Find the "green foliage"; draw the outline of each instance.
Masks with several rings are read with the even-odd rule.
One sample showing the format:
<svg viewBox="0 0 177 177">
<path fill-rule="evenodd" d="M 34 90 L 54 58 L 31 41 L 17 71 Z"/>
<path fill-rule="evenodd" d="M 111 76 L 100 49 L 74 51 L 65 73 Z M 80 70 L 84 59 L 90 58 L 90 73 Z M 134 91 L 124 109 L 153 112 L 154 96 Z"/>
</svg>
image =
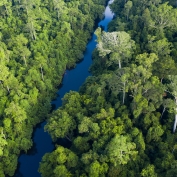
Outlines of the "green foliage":
<svg viewBox="0 0 177 177">
<path fill-rule="evenodd" d="M 111 53 L 110 60 L 109 62 L 108 60 L 108 66 L 112 65 L 113 64 L 119 64 L 119 68 L 121 68 L 121 60 L 125 60 L 131 57 L 132 53 L 132 49 L 134 48 L 134 42 L 135 41 L 131 40 L 130 35 L 123 31 L 124 32 L 114 32 L 108 33 L 110 32 L 105 33 L 104 31 L 102 32 L 101 33 L 101 28 L 99 28 L 95 31 L 95 35 L 96 33 L 98 40 L 97 38 L 98 45 L 97 43 L 97 48 L 99 52 L 99 55 L 102 57 L 106 56 L 106 55 Z"/>
<path fill-rule="evenodd" d="M 0 40 L 1 38 L 0 47 L 0 127 L 2 127 L 2 131 L 0 131 L 0 176 L 13 176 L 17 165 L 17 158 L 21 150 L 27 151 L 32 146 L 32 142 L 31 138 L 33 127 L 38 123 L 45 119 L 51 108 L 50 102 L 54 97 L 58 86 L 62 80 L 63 74 L 67 67 L 73 67 L 78 60 L 82 59 L 86 44 L 89 39 L 94 27 L 95 21 L 102 17 L 102 15 L 106 1 L 105 0 L 93 1 L 82 1 L 47 0 L 43 1 L 39 0 L 18 0 L 10 1 L 4 0 L 0 2 L 0 13 L 1 17 L 0 22 Z M 69 138 L 72 127 L 75 128 L 75 122 L 71 120 L 67 113 L 60 112 L 59 115 L 64 118 L 60 121 L 60 125 L 55 124 L 59 119 L 55 116 L 51 121 L 53 128 L 49 128 L 53 135 L 53 139 L 59 136 Z M 55 171 L 61 170 L 65 174 L 65 169 L 62 165 Z M 54 127 L 58 127 L 58 131 L 54 131 Z M 68 127 L 61 126 L 64 122 Z"/>
<path fill-rule="evenodd" d="M 128 176 L 133 177 L 168 177 L 176 175 L 176 160 L 177 156 L 176 145 L 177 136 L 172 133 L 172 124 L 174 133 L 177 125 L 177 100 L 176 45 L 177 41 L 176 20 L 177 12 L 175 7 L 177 3 L 172 0 L 168 2 L 164 0 L 144 0 L 140 1 L 136 0 L 129 1 L 121 0 L 115 0 L 110 6 L 115 14 L 115 18 L 109 25 L 109 32 L 103 32 L 100 27 L 95 32 L 98 44 L 96 49 L 93 54 L 93 64 L 90 69 L 93 75 L 87 78 L 79 92 L 71 92 L 65 95 L 62 107 L 57 111 L 50 115 L 45 129 L 56 139 L 62 137 L 68 138 L 71 143 L 70 151 L 78 156 L 77 165 L 72 169 L 66 165 L 66 159 L 62 166 L 58 164 L 58 169 L 64 173 L 75 176 L 108 176 L 113 177 L 117 176 L 126 177 Z M 51 170 L 53 163 L 58 161 L 56 159 L 50 163 L 42 161 L 40 171 L 44 177 L 54 176 Z M 90 0 L 88 5 L 81 4 L 85 13 L 92 11 L 88 6 L 92 4 Z M 53 156 L 54 151 L 44 157 L 48 159 Z M 10 123 L 7 118 L 5 124 L 8 130 Z M 41 169 L 48 168 L 45 172 Z M 8 70 L 5 69 L 8 78 Z"/>
<path fill-rule="evenodd" d="M 149 165 L 144 169 L 142 170 L 141 175 L 143 177 L 147 177 L 151 176 L 152 177 L 157 177 L 157 175 L 154 170 L 154 166 L 153 165 Z"/>
<path fill-rule="evenodd" d="M 66 112 L 59 110 L 57 110 L 50 119 L 47 126 L 46 125 L 45 130 L 47 130 L 51 135 L 53 140 L 55 140 L 60 137 L 61 138 L 63 138 L 69 135 L 69 131 L 70 132 L 75 129 L 76 124 L 74 120 L 72 120 L 72 117 Z"/>
<path fill-rule="evenodd" d="M 168 2 L 167 2 L 163 4 L 162 4 L 157 7 L 154 7 L 151 14 L 152 18 L 152 24 L 150 24 L 151 27 L 156 28 L 161 30 L 162 29 L 168 27 L 175 27 L 176 24 L 177 10 L 172 7 L 173 6 L 168 5 Z"/>
<path fill-rule="evenodd" d="M 107 146 L 106 149 L 108 157 L 111 160 L 109 161 L 115 165 L 113 166 L 115 166 L 123 164 L 127 164 L 129 160 L 139 152 L 135 151 L 136 145 L 135 143 L 128 142 L 126 137 L 125 137 L 121 135 L 116 135 L 110 142 Z M 130 157 L 131 155 L 132 157 Z"/>
<path fill-rule="evenodd" d="M 68 176 L 72 176 L 72 173 L 71 173 L 74 168 L 75 167 L 76 167 L 78 162 L 78 158 L 76 154 L 75 154 L 69 150 L 60 146 L 58 146 L 56 150 L 52 153 L 52 155 L 47 154 L 43 157 L 42 162 L 40 166 L 39 171 L 44 177 L 46 177 L 50 175 L 56 177 L 60 176 L 61 177 Z M 69 169 L 71 170 L 68 170 Z"/>
</svg>

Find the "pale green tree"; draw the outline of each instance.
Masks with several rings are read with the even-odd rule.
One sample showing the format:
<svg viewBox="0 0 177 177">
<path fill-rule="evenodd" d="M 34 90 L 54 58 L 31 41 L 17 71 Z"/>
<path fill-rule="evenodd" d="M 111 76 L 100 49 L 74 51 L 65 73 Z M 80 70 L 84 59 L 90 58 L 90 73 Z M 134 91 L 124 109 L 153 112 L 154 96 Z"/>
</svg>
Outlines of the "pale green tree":
<svg viewBox="0 0 177 177">
<path fill-rule="evenodd" d="M 127 164 L 129 160 L 136 156 L 138 152 L 136 150 L 136 144 L 132 142 L 130 142 L 126 136 L 122 135 L 116 135 L 108 144 L 106 147 L 106 153 L 108 157 L 108 158 L 113 165 L 114 163 L 114 166 Z"/>
<path fill-rule="evenodd" d="M 95 33 L 97 37 L 97 43 L 98 41 L 97 47 L 100 56 L 103 57 L 107 55 L 107 54 L 111 54 L 109 64 L 110 65 L 113 63 L 115 63 L 119 65 L 119 68 L 123 67 L 121 65 L 122 61 L 125 61 L 132 56 L 133 50 L 133 49 L 135 46 L 135 44 L 133 40 L 131 40 L 131 38 L 129 34 L 123 31 L 119 32 L 107 32 L 101 31 L 101 28 L 98 28 L 95 32 Z"/>
</svg>

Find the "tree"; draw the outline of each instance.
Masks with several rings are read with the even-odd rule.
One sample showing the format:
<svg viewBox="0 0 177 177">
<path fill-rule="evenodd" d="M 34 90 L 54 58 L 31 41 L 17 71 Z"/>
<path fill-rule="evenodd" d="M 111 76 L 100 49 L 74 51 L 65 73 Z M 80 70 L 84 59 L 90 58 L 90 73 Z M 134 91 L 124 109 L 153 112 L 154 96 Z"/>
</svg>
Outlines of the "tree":
<svg viewBox="0 0 177 177">
<path fill-rule="evenodd" d="M 47 125 L 45 127 L 45 131 L 48 131 L 50 134 L 53 140 L 55 141 L 59 138 L 65 138 L 65 137 L 69 139 L 70 141 L 70 136 L 72 135 L 72 131 L 75 129 L 76 125 L 75 120 L 66 112 L 59 109 L 60 110 L 55 111 L 52 116 L 48 121 Z"/>
<path fill-rule="evenodd" d="M 117 95 L 121 90 L 122 94 L 122 102 L 124 105 L 125 99 L 125 95 L 127 91 L 128 93 L 129 87 L 128 81 L 130 76 L 130 75 L 129 71 L 130 72 L 129 68 L 125 68 L 125 67 L 121 69 L 117 69 L 112 75 L 112 78 L 110 79 L 108 79 L 109 86 L 111 89 L 113 93 Z"/>
<path fill-rule="evenodd" d="M 89 169 L 89 177 L 97 177 L 105 175 L 105 173 L 106 173 L 108 169 L 108 165 L 105 163 L 101 164 L 97 161 L 95 161 L 91 163 Z"/>
<path fill-rule="evenodd" d="M 136 62 L 139 62 L 137 63 L 141 66 L 139 67 L 143 66 L 146 70 L 150 72 L 151 70 L 152 72 L 152 64 L 158 60 L 158 56 L 157 55 L 153 53 L 148 54 L 146 53 L 142 53 L 144 54 L 140 54 L 136 56 Z"/>
<path fill-rule="evenodd" d="M 19 57 L 20 55 L 20 57 L 24 62 L 25 66 L 27 66 L 27 62 L 26 60 L 31 54 L 30 50 L 27 47 L 28 42 L 27 38 L 25 38 L 23 34 L 21 34 L 19 35 L 14 38 L 10 39 L 9 44 L 9 46 L 11 46 L 13 50 L 13 55 L 17 55 L 14 57 Z"/>
<path fill-rule="evenodd" d="M 97 47 L 100 56 L 103 57 L 107 55 L 107 54 L 111 54 L 110 61 L 108 61 L 109 66 L 110 65 L 113 63 L 119 64 L 119 70 L 121 67 L 121 63 L 122 59 L 124 61 L 132 56 L 133 50 L 134 46 L 135 48 L 134 42 L 135 41 L 131 40 L 130 35 L 127 33 L 123 31 L 119 32 L 107 32 L 107 33 L 103 31 L 102 33 L 101 28 L 98 28 L 95 32 L 95 33 L 97 37 L 97 43 L 98 41 Z"/>
<path fill-rule="evenodd" d="M 61 146 L 57 146 L 55 150 L 51 153 L 47 153 L 42 159 L 42 161 L 40 164 L 39 171 L 42 175 L 44 177 L 50 177 L 48 176 L 58 177 L 71 176 L 73 171 L 74 174 L 75 172 L 74 168 L 76 167 L 78 162 L 78 158 L 76 154 L 75 154 L 70 150 Z"/>
<path fill-rule="evenodd" d="M 90 146 L 88 142 L 90 138 L 88 137 L 77 136 L 74 140 L 73 143 L 75 147 L 76 147 L 79 152 L 84 152 L 89 150 L 90 148 Z"/>
<path fill-rule="evenodd" d="M 163 135 L 164 131 L 160 125 L 154 127 L 150 127 L 150 129 L 148 131 L 146 139 L 147 139 L 147 142 L 149 142 L 153 140 L 154 141 L 159 141 L 161 136 Z"/>
<path fill-rule="evenodd" d="M 40 11 L 41 11 L 39 7 L 40 3 L 40 0 L 25 0 L 21 2 L 21 7 L 24 7 L 26 10 L 27 19 L 27 23 L 25 27 L 25 30 L 30 33 L 30 36 L 32 40 L 36 40 L 37 35 L 36 34 L 36 29 L 40 30 L 39 29 L 41 28 L 39 24 L 37 23 L 37 19 L 41 18 L 40 15 L 41 15 Z"/>
<path fill-rule="evenodd" d="M 149 164 L 147 167 L 142 170 L 141 175 L 143 177 L 157 177 L 157 173 L 155 173 L 155 169 L 154 165 Z"/>
<path fill-rule="evenodd" d="M 5 147 L 8 143 L 7 144 L 6 135 L 5 137 L 3 130 L 4 132 L 3 127 L 0 127 L 0 160 L 2 155 L 3 157 L 4 152 L 3 154 L 3 151 Z"/>
<path fill-rule="evenodd" d="M 151 13 L 149 9 L 147 8 L 143 11 L 142 18 L 142 19 L 146 28 L 148 28 L 152 20 L 151 17 Z"/>
<path fill-rule="evenodd" d="M 53 0 L 54 8 L 54 10 L 58 11 L 57 12 L 57 17 L 59 21 L 61 15 L 62 15 L 63 12 L 66 7 L 65 6 L 65 2 L 62 0 Z"/>
<path fill-rule="evenodd" d="M 130 11 L 133 5 L 132 1 L 127 1 L 125 5 L 124 6 L 124 12 L 126 16 L 127 20 L 128 20 Z"/>
<path fill-rule="evenodd" d="M 8 92 L 9 94 L 10 92 L 10 90 L 8 82 L 9 78 L 12 78 L 13 77 L 11 73 L 9 72 L 9 68 L 6 66 L 4 62 L 1 62 L 0 67 L 0 84 L 2 84 L 4 88 L 5 86 Z"/>
<path fill-rule="evenodd" d="M 149 48 L 150 52 L 154 53 L 161 58 L 165 56 L 168 56 L 170 54 L 172 46 L 172 43 L 170 42 L 168 42 L 167 38 L 165 38 L 155 41 L 153 40 L 149 41 L 148 46 L 148 50 Z"/>
<path fill-rule="evenodd" d="M 20 104 L 13 102 L 11 102 L 7 108 L 5 110 L 6 116 L 11 118 L 16 123 L 22 123 L 26 118 L 27 120 L 27 116 L 25 110 L 18 105 Z"/>
<path fill-rule="evenodd" d="M 44 77 L 43 66 L 47 65 L 46 64 L 46 59 L 45 59 L 43 55 L 42 57 L 42 54 L 38 52 L 37 52 L 34 57 L 35 59 L 34 63 L 36 63 L 34 64 L 40 68 L 41 76 L 42 81 L 44 81 Z"/>
<path fill-rule="evenodd" d="M 166 99 L 164 99 L 163 102 L 163 110 L 161 116 L 162 119 L 163 115 L 167 108 L 171 109 L 169 111 L 170 113 L 173 108 L 174 110 L 175 104 L 176 103 L 172 102 L 174 101 L 168 98 Z"/>
<path fill-rule="evenodd" d="M 115 137 L 110 141 L 106 147 L 105 152 L 106 150 L 106 156 L 107 154 L 108 158 L 113 165 L 114 163 L 114 166 L 127 164 L 130 159 L 136 156 L 138 152 L 135 150 L 136 146 L 136 144 L 129 141 L 127 137 L 122 135 L 115 135 Z"/>
<path fill-rule="evenodd" d="M 167 2 L 163 4 L 162 4 L 157 7 L 154 7 L 152 12 L 151 13 L 152 19 L 152 23 L 149 25 L 153 28 L 156 28 L 162 30 L 165 28 L 170 27 L 171 27 L 171 28 L 176 26 L 177 16 L 177 10 L 172 7 L 173 6 L 168 5 L 168 2 Z"/>
<path fill-rule="evenodd" d="M 9 2 L 7 1 L 9 0 L 1 0 L 0 4 L 0 8 L 2 5 L 5 9 L 6 15 L 10 16 L 12 13 L 11 7 L 11 3 Z"/>
<path fill-rule="evenodd" d="M 168 75 L 172 75 L 177 74 L 176 65 L 175 61 L 173 60 L 171 56 L 164 56 L 166 57 L 161 57 L 160 60 L 159 60 L 153 64 L 153 74 L 159 77 L 161 81 L 162 83 L 164 79 L 168 79 Z"/>
<path fill-rule="evenodd" d="M 168 78 L 170 82 L 167 86 L 170 93 L 171 93 L 175 100 L 175 104 L 176 106 L 174 110 L 175 110 L 175 119 L 173 128 L 173 132 L 175 132 L 177 124 L 177 75 L 169 75 Z"/>
<path fill-rule="evenodd" d="M 35 20 L 37 17 L 35 17 L 35 16 L 32 12 L 28 18 L 28 21 L 25 28 L 25 31 L 29 32 L 30 36 L 32 40 L 36 40 L 37 36 L 36 35 L 36 30 L 35 25 L 36 27 Z"/>
</svg>

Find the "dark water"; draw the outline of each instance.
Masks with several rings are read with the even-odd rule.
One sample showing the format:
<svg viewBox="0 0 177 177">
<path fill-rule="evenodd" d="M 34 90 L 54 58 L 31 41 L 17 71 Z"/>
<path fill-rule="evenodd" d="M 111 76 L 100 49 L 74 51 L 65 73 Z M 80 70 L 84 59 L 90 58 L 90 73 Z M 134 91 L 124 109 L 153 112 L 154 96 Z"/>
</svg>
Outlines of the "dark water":
<svg viewBox="0 0 177 177">
<path fill-rule="evenodd" d="M 33 139 L 34 145 L 30 151 L 26 154 L 22 154 L 19 158 L 18 163 L 19 161 L 19 166 L 16 173 L 15 173 L 14 177 L 40 177 L 42 176 L 38 173 L 39 163 L 45 153 L 50 152 L 54 149 L 51 138 L 48 133 L 44 132 L 44 127 L 46 123 L 45 121 L 37 126 L 33 135 Z M 65 93 L 71 91 L 69 90 L 78 91 L 80 86 L 84 83 L 85 79 L 91 74 L 87 71 L 92 62 L 92 57 L 91 59 L 92 52 L 96 46 L 96 37 L 93 33 L 92 39 L 89 42 L 87 46 L 86 50 L 84 54 L 84 60 L 80 63 L 72 70 L 66 70 L 63 80 L 62 85 L 63 85 L 58 92 L 58 96 L 56 100 L 52 101 L 52 104 L 55 104 L 56 108 L 60 107 L 62 103 L 61 99 L 64 95 Z M 113 13 L 111 12 L 109 7 L 107 6 L 105 10 L 105 18 L 97 25 L 99 26 L 103 26 L 105 31 L 107 31 L 107 27 L 108 23 L 112 20 L 113 16 Z M 109 3 L 113 3 L 113 0 L 110 0 Z"/>
</svg>

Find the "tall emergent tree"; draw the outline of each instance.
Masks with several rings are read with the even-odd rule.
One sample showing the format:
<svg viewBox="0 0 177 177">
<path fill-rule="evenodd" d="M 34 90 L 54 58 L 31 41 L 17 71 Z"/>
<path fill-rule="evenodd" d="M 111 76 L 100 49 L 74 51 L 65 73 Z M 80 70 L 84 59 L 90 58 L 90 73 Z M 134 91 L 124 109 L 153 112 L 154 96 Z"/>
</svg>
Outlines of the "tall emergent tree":
<svg viewBox="0 0 177 177">
<path fill-rule="evenodd" d="M 123 31 L 117 32 L 107 32 L 101 31 L 101 28 L 98 28 L 95 32 L 95 33 L 97 36 L 97 43 L 98 41 L 97 47 L 100 56 L 103 57 L 107 55 L 107 54 L 111 54 L 108 63 L 108 65 L 117 64 L 119 65 L 119 69 L 123 66 L 121 66 L 122 61 L 126 63 L 127 61 L 127 59 L 131 58 L 133 51 L 134 47 L 135 49 L 135 44 L 133 40 L 131 40 L 131 38 L 129 34 Z"/>
</svg>

